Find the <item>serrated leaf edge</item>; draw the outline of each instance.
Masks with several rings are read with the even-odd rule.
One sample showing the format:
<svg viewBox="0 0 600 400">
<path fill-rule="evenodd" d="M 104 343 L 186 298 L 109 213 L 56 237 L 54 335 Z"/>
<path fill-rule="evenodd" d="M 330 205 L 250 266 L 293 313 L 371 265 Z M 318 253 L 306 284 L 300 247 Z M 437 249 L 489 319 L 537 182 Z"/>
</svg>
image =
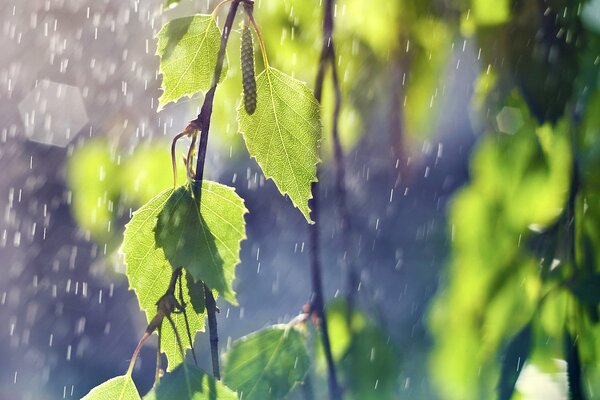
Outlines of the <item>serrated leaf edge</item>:
<svg viewBox="0 0 600 400">
<path fill-rule="evenodd" d="M 281 194 L 288 197 L 294 206 L 296 208 L 300 211 L 310 225 L 315 223 L 310 216 L 311 209 L 310 206 L 310 201 L 313 197 L 312 184 L 318 182 L 318 168 L 316 171 L 315 178 L 310 181 L 311 187 L 307 201 L 308 215 L 304 213 L 300 206 L 295 203 L 289 194 L 289 191 L 282 190 L 277 182 L 273 178 L 273 174 L 266 174 L 261 165 L 261 170 L 266 179 L 273 181 Z M 323 161 L 319 155 L 322 138 L 322 132 L 323 128 L 321 119 L 319 115 L 319 126 L 321 133 L 317 140 L 317 160 L 314 165 L 316 166 Z M 240 113 L 243 107 L 243 100 L 238 104 L 237 113 L 238 127 L 239 133 L 243 135 L 244 139 L 246 138 L 246 132 L 243 131 L 240 126 Z M 270 74 L 269 70 L 274 70 L 285 75 L 288 75 L 273 67 L 267 66 L 260 74 L 256 76 L 256 81 L 264 74 Z M 303 86 L 311 93 L 313 92 L 304 81 L 299 80 L 290 76 L 290 77 Z M 321 109 L 320 103 L 314 99 L 314 93 L 312 99 L 319 109 Z M 258 164 L 256 156 L 251 155 L 251 158 L 255 159 Z M 290 163 L 289 158 L 287 163 Z"/>
<path fill-rule="evenodd" d="M 158 100 L 159 104 L 157 109 L 157 113 L 163 110 L 165 106 L 171 103 L 177 104 L 182 98 L 191 99 L 195 94 L 200 93 L 204 96 L 206 91 L 200 89 L 196 91 L 182 94 L 178 99 L 170 100 L 163 104 L 160 99 L 165 95 L 166 91 L 162 86 L 163 84 L 165 75 L 162 66 L 162 62 L 159 62 L 159 66 L 158 70 L 159 74 L 162 78 L 159 88 L 162 92 Z M 168 24 L 179 19 L 194 17 L 209 17 L 215 24 L 222 36 L 222 31 L 219 27 L 213 14 L 204 14 L 198 13 L 190 16 L 175 18 L 166 22 L 156 34 L 154 37 L 158 44 L 160 33 L 166 28 Z M 227 53 L 225 53 L 224 66 L 225 71 L 227 65 L 229 65 Z M 226 77 L 228 71 L 227 69 L 225 75 L 221 74 L 219 78 L 219 83 L 223 81 Z M 161 58 L 160 54 L 158 54 L 159 48 L 157 44 L 155 55 Z M 206 39 L 208 30 L 207 28 L 203 41 Z M 194 59 L 196 59 L 197 53 Z"/>
</svg>

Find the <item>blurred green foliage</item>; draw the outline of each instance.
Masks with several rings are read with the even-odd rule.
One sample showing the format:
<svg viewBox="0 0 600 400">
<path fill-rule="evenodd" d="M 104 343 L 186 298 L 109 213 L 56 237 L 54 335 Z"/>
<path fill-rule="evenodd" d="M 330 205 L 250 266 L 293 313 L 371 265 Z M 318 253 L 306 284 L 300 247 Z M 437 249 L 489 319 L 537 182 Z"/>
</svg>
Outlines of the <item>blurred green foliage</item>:
<svg viewBox="0 0 600 400">
<path fill-rule="evenodd" d="M 120 155 L 115 147 L 102 140 L 89 141 L 80 148 L 75 149 L 67 165 L 67 180 L 72 193 L 71 206 L 74 217 L 81 228 L 89 232 L 95 241 L 108 245 L 112 249 L 119 245 L 122 238 L 122 218 L 129 219 L 129 211 L 142 205 L 166 188 L 173 187 L 173 175 L 170 156 L 166 145 L 157 144 L 139 147 L 130 155 Z M 187 181 L 184 164 L 179 161 L 177 176 L 179 186 Z"/>
<path fill-rule="evenodd" d="M 430 361 L 432 377 L 442 399 L 520 398 L 532 382 L 518 382 L 520 371 L 530 366 L 547 375 L 562 371 L 570 396 L 590 398 L 599 390 L 600 377 L 598 367 L 600 283 L 600 222 L 597 172 L 599 167 L 600 131 L 597 55 L 600 48 L 596 33 L 585 29 L 582 19 L 589 19 L 584 2 L 550 1 L 543 4 L 515 0 L 505 3 L 473 0 L 463 3 L 462 32 L 474 37 L 480 46 L 483 63 L 472 101 L 472 119 L 475 127 L 486 130 L 472 156 L 470 182 L 454 197 L 450 210 L 451 256 L 443 285 L 431 307 L 429 323 L 435 342 Z M 556 359 L 566 360 L 566 369 L 557 366 Z"/>
</svg>

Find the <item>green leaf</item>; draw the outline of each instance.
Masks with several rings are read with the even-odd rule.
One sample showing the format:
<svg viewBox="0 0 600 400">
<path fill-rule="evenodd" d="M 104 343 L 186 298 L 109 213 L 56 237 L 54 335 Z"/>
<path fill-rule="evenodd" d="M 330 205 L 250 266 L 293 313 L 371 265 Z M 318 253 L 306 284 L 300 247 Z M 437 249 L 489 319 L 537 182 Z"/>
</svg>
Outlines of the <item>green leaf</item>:
<svg viewBox="0 0 600 400">
<path fill-rule="evenodd" d="M 145 396 L 143 400 L 237 400 L 239 396 L 220 382 L 216 380 L 200 369 L 187 363 L 183 363 L 172 372 L 164 376 L 160 381 L 159 385 Z"/>
<path fill-rule="evenodd" d="M 171 158 L 169 153 L 165 149 L 165 142 L 148 146 L 138 146 L 131 156 L 121 160 L 120 178 L 122 195 L 123 202 L 136 208 L 144 204 L 154 197 L 163 190 L 173 187 L 173 174 L 172 169 L 164 166 L 171 165 Z M 183 162 L 177 162 L 177 183 L 181 185 L 187 183 L 187 174 Z M 177 153 L 177 156 L 180 161 L 182 153 Z"/>
<path fill-rule="evenodd" d="M 140 307 L 146 314 L 148 322 L 156 315 L 156 302 L 165 292 L 168 287 L 173 270 L 165 257 L 163 249 L 157 247 L 155 243 L 155 228 L 158 215 L 173 193 L 173 189 L 168 189 L 159 194 L 134 213 L 132 219 L 126 226 L 122 248 L 125 257 L 126 273 L 130 287 L 136 294 Z M 204 330 L 205 309 L 203 288 L 201 283 L 193 283 L 193 279 L 187 273 L 182 275 L 183 295 L 184 301 L 187 305 L 186 309 L 193 341 L 196 331 Z M 161 350 L 167 355 L 169 371 L 174 368 L 183 361 L 183 357 L 179 349 L 174 331 L 166 319 L 162 324 L 161 339 Z M 192 347 L 185 331 L 186 327 L 183 314 L 172 313 L 171 317 L 179 333 L 184 349 Z M 175 294 L 178 296 L 178 287 Z"/>
<path fill-rule="evenodd" d="M 166 257 L 174 268 L 183 266 L 196 281 L 200 280 L 216 291 L 232 304 L 237 304 L 232 284 L 234 277 L 235 267 L 239 262 L 240 242 L 246 238 L 244 216 L 247 211 L 242 200 L 231 187 L 204 181 L 202 186 L 200 210 L 198 207 L 190 186 L 181 186 L 173 192 L 159 214 L 155 238 L 158 247 L 163 248 Z"/>
<path fill-rule="evenodd" d="M 502 364 L 500 379 L 498 387 L 498 400 L 510 400 L 514 394 L 517 381 L 531 350 L 532 342 L 532 330 L 531 323 L 529 323 L 511 339 L 506 348 Z"/>
<path fill-rule="evenodd" d="M 397 399 L 398 380 L 401 363 L 401 356 L 397 348 L 388 335 L 368 319 L 366 315 L 354 309 L 348 321 L 348 307 L 346 302 L 338 299 L 327 304 L 326 311 L 329 334 L 334 339 L 331 344 L 333 357 L 346 390 L 346 399 L 373 400 Z M 321 343 L 317 341 L 316 370 L 318 375 L 326 375 L 326 360 Z"/>
<path fill-rule="evenodd" d="M 80 226 L 91 233 L 95 239 L 104 242 L 110 241 L 112 235 L 111 226 L 114 222 L 115 206 L 119 196 L 119 187 L 115 178 L 119 171 L 114 157 L 105 141 L 96 141 L 90 143 L 74 152 L 68 163 L 67 172 L 69 186 L 73 193 L 71 206 L 75 217 Z"/>
<path fill-rule="evenodd" d="M 320 107 L 309 88 L 304 83 L 268 66 L 257 78 L 257 102 L 256 111 L 250 116 L 241 104 L 238 110 L 239 128 L 244 137 L 250 155 L 256 159 L 267 179 L 272 178 L 282 194 L 288 194 L 294 205 L 304 214 L 306 220 L 312 223 L 308 202 L 311 197 L 311 183 L 317 181 L 317 170 L 316 165 L 320 160 L 318 155 L 321 133 Z"/>
<path fill-rule="evenodd" d="M 476 23 L 483 26 L 488 25 L 499 25 L 508 22 L 510 15 L 511 3 L 507 0 L 472 0 L 473 16 Z"/>
<path fill-rule="evenodd" d="M 130 400 L 141 399 L 141 398 L 130 375 L 123 375 L 111 379 L 92 389 L 87 395 L 83 397 L 83 400 Z"/>
<path fill-rule="evenodd" d="M 159 100 L 159 110 L 163 108 L 167 103 L 178 100 L 184 96 L 190 96 L 200 91 L 206 91 L 211 87 L 221 41 L 221 33 L 212 15 L 193 15 L 195 16 L 174 19 L 163 26 L 157 35 L 158 43 L 157 54 L 160 58 L 159 72 L 163 74 L 162 88 L 163 92 Z M 220 80 L 225 78 L 227 71 L 227 63 L 225 59 Z"/>
<path fill-rule="evenodd" d="M 248 400 L 258 399 L 262 400 L 275 399 L 281 399 L 292 390 L 296 383 L 302 381 L 306 375 L 309 367 L 309 360 L 302 336 L 296 329 L 283 325 L 276 325 L 253 333 L 234 342 L 230 351 L 225 354 L 223 377 L 225 384 L 237 390 L 241 398 Z"/>
</svg>

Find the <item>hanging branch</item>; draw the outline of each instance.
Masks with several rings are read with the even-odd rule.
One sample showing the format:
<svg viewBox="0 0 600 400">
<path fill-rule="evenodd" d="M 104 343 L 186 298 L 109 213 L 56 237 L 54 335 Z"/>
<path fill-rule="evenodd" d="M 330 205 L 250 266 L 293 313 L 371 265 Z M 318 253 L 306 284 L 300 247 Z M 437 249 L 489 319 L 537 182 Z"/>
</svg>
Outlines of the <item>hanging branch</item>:
<svg viewBox="0 0 600 400">
<path fill-rule="evenodd" d="M 213 104 L 215 93 L 223 67 L 227 44 L 239 4 L 242 2 L 247 3 L 254 3 L 250 0 L 232 0 L 226 19 L 221 37 L 221 41 L 211 87 L 206 94 L 201 110 L 197 118 L 189 123 L 184 132 L 200 132 L 200 138 L 198 148 L 198 156 L 196 162 L 196 167 L 192 182 L 193 193 L 199 206 L 200 206 L 202 182 L 204 173 L 204 169 Z M 216 379 L 220 379 L 217 320 L 216 316 L 218 309 L 211 289 L 204 283 L 205 304 L 207 312 L 212 362 L 213 374 Z M 193 147 L 191 147 L 188 156 L 187 163 L 191 162 L 190 154 L 193 154 Z M 191 145 L 195 145 L 195 135 Z M 190 164 L 186 168 L 191 169 Z"/>
<path fill-rule="evenodd" d="M 341 389 L 338 383 L 335 365 L 332 354 L 327 322 L 324 310 L 324 301 L 320 260 L 318 219 L 319 218 L 318 186 L 315 181 L 312 185 L 311 216 L 315 224 L 309 226 L 309 239 L 311 255 L 311 273 L 312 293 L 310 303 L 311 312 L 315 313 L 320 321 L 323 346 L 327 362 L 329 391 L 331 400 L 341 400 Z M 323 32 L 323 39 L 314 92 L 316 100 L 321 104 L 322 98 L 322 93 L 325 70 L 328 63 L 332 66 L 332 70 L 335 71 L 333 36 L 333 0 L 326 0 L 324 7 Z M 337 121 L 339 114 L 341 99 L 341 94 L 337 77 L 337 72 L 333 72 L 336 100 L 333 118 L 334 144 L 337 140 L 336 151 L 336 164 L 342 160 L 341 150 L 337 133 Z M 342 169 L 340 164 L 338 171 Z"/>
</svg>

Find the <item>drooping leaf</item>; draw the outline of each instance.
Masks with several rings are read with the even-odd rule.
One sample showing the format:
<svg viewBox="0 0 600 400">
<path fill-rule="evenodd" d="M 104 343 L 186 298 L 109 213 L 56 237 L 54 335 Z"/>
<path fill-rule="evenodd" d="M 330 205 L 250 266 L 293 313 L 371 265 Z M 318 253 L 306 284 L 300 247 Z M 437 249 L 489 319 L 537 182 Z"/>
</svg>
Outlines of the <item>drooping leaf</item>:
<svg viewBox="0 0 600 400">
<path fill-rule="evenodd" d="M 182 186 L 172 192 L 159 213 L 155 238 L 157 246 L 164 248 L 164 253 L 173 268 L 183 266 L 196 281 L 200 280 L 216 291 L 232 304 L 237 304 L 234 291 L 232 287 L 235 266 L 239 263 L 240 242 L 246 238 L 244 216 L 247 211 L 242 200 L 232 188 L 216 183 L 204 181 L 202 186 L 200 210 L 198 207 L 190 186 Z"/>
<path fill-rule="evenodd" d="M 145 396 L 143 400 L 237 400 L 238 396 L 234 392 L 202 370 L 188 363 L 182 363 L 173 371 L 165 375 L 160 381 L 159 385 Z"/>
<path fill-rule="evenodd" d="M 158 43 L 157 54 L 160 58 L 159 72 L 163 74 L 162 88 L 163 92 L 159 100 L 159 110 L 172 101 L 176 101 L 184 96 L 190 96 L 200 91 L 207 91 L 211 86 L 220 47 L 221 33 L 212 15 L 193 15 L 195 16 L 174 19 L 163 26 L 157 35 Z M 227 63 L 225 59 L 220 80 L 225 78 L 227 70 Z"/>
<path fill-rule="evenodd" d="M 83 400 L 142 400 L 130 375 L 123 375 L 111 379 L 92 389 L 87 395 L 83 397 Z"/>
<path fill-rule="evenodd" d="M 146 314 L 148 322 L 156 315 L 156 302 L 165 292 L 168 287 L 173 270 L 166 258 L 162 248 L 157 248 L 155 241 L 155 229 L 158 215 L 173 193 L 173 189 L 168 189 L 156 196 L 134 213 L 132 219 L 126 226 L 122 248 L 125 258 L 126 272 L 130 287 L 136 294 L 140 307 Z M 195 283 L 187 273 L 182 275 L 183 295 L 184 301 L 187 305 L 186 309 L 193 341 L 196 332 L 204 329 L 205 312 L 203 287 L 201 283 Z M 166 354 L 168 361 L 168 368 L 170 371 L 184 360 L 178 346 L 176 336 L 169 322 L 165 319 L 162 324 L 161 339 L 161 350 Z M 178 331 L 184 350 L 190 347 L 189 339 L 185 333 L 186 326 L 183 314 L 172 313 L 171 317 Z M 178 288 L 176 288 L 176 295 L 178 298 Z"/>
<path fill-rule="evenodd" d="M 321 133 L 320 107 L 309 88 L 304 83 L 268 66 L 257 78 L 257 104 L 255 112 L 250 116 L 242 105 L 238 109 L 239 130 L 243 135 L 250 155 L 256 159 L 266 178 L 272 178 L 281 193 L 289 196 L 293 203 L 304 215 L 307 221 L 311 222 L 308 202 L 311 197 L 311 183 L 317 181 L 316 166 L 320 160 L 318 155 Z"/>
<path fill-rule="evenodd" d="M 511 339 L 506 348 L 502 363 L 501 373 L 498 388 L 498 400 L 510 400 L 515 392 L 515 386 L 531 350 L 532 340 L 532 325 L 529 323 Z"/>
<path fill-rule="evenodd" d="M 297 383 L 303 380 L 308 370 L 309 364 L 308 354 L 301 334 L 296 329 L 283 325 L 277 325 L 253 333 L 236 341 L 229 352 L 225 356 L 223 375 L 224 382 L 230 387 L 238 391 L 240 397 L 246 400 L 259 400 L 280 399 L 285 397 Z"/>
</svg>

